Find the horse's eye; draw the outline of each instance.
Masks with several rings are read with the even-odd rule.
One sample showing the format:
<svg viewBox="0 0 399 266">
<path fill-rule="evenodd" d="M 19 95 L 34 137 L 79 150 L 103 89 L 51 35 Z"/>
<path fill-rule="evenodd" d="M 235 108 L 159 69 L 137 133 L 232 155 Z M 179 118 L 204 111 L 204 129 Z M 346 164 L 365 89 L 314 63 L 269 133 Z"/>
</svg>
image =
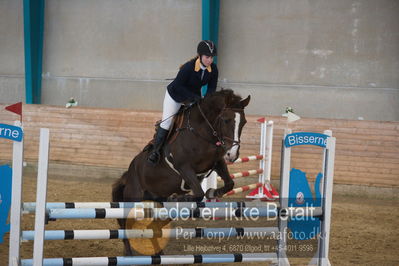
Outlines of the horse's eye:
<svg viewBox="0 0 399 266">
<path fill-rule="evenodd" d="M 227 124 L 231 123 L 232 119 L 225 119 L 223 120 L 225 124 Z"/>
</svg>

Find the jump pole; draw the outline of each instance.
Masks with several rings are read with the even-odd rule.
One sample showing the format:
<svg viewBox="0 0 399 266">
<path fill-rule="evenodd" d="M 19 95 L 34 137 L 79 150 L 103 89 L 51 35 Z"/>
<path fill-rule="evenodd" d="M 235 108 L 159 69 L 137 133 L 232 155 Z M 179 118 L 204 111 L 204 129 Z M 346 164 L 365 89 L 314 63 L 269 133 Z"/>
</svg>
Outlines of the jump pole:
<svg viewBox="0 0 399 266">
<path fill-rule="evenodd" d="M 209 228 L 198 227 L 194 228 L 177 228 L 171 229 L 167 228 L 163 228 L 159 230 L 147 229 L 125 229 L 110 230 L 106 229 L 100 230 L 45 230 L 45 240 L 78 240 L 111 239 L 149 238 L 163 238 L 180 239 L 204 238 L 211 239 L 215 238 L 246 237 L 253 235 L 274 236 L 279 233 L 277 227 L 241 227 L 219 228 Z M 22 241 L 30 241 L 34 240 L 35 231 L 22 231 Z"/>
<path fill-rule="evenodd" d="M 46 204 L 46 209 L 79 209 L 102 208 L 110 209 L 113 208 L 145 208 L 149 209 L 160 208 L 186 208 L 190 209 L 203 208 L 234 208 L 257 207 L 265 207 L 268 203 L 256 201 L 251 201 L 247 202 L 241 201 L 231 201 L 227 202 L 50 202 Z M 27 202 L 23 204 L 23 213 L 34 213 L 36 208 L 36 202 Z"/>
<path fill-rule="evenodd" d="M 47 177 L 48 169 L 49 147 L 49 129 L 43 127 L 40 131 L 40 137 L 38 165 L 38 173 L 37 184 L 41 184 L 37 186 L 36 202 L 43 203 L 45 204 L 40 204 L 36 207 L 35 218 L 34 250 L 33 253 L 33 266 L 41 266 L 43 263 L 43 258 L 44 232 L 45 219 L 46 215 L 46 210 L 45 206 L 47 193 Z"/>
<path fill-rule="evenodd" d="M 252 262 L 276 262 L 276 253 L 236 253 L 234 254 L 213 254 L 191 255 L 166 255 L 144 256 L 116 257 L 90 257 L 68 258 L 48 258 L 44 259 L 44 266 L 62 266 L 66 265 L 75 266 L 102 265 L 156 265 L 154 264 L 160 265 L 195 264 L 200 263 L 204 264 L 215 263 Z M 32 259 L 25 259 L 21 261 L 21 266 L 32 266 Z"/>
<path fill-rule="evenodd" d="M 22 186 L 23 164 L 23 151 L 24 143 L 23 138 L 20 142 L 14 141 L 13 144 L 13 150 L 12 173 L 12 198 L 10 218 L 10 224 L 9 255 L 9 266 L 19 266 L 20 250 L 21 221 L 22 193 Z M 22 124 L 20 121 L 16 121 L 14 125 L 21 128 L 23 130 Z"/>
<path fill-rule="evenodd" d="M 321 190 L 322 198 L 322 206 L 324 214 L 324 218 L 321 224 L 321 237 L 318 238 L 318 256 L 315 255 L 311 262 L 312 263 L 324 266 L 330 266 L 331 264 L 328 257 L 329 255 L 329 245 L 331 222 L 332 201 L 333 183 L 334 170 L 335 150 L 335 138 L 331 138 L 332 132 L 328 130 L 328 131 L 323 132 L 331 137 L 328 138 L 327 147 L 324 151 L 323 158 L 323 171 L 324 182 L 322 182 Z"/>
<path fill-rule="evenodd" d="M 149 218 L 165 220 L 168 219 L 182 219 L 197 218 L 210 219 L 216 217 L 226 218 L 241 217 L 249 218 L 270 217 L 277 217 L 279 213 L 279 208 L 274 203 L 264 207 L 229 208 L 205 208 L 191 209 L 185 208 L 177 209 L 157 208 L 148 210 L 144 208 L 132 208 L 124 209 L 122 208 L 116 209 L 52 209 L 48 210 L 48 215 L 49 219 L 123 219 L 128 218 L 141 220 L 139 219 Z"/>
<path fill-rule="evenodd" d="M 266 121 L 266 118 L 262 118 L 257 121 L 261 123 L 261 134 L 260 149 L 260 153 L 263 157 L 259 164 L 259 168 L 263 170 L 263 172 L 259 174 L 259 179 L 258 183 L 263 185 L 255 189 L 246 196 L 246 198 L 257 199 L 263 199 L 272 200 L 278 198 L 278 194 L 276 190 L 272 187 L 270 183 L 271 179 L 271 167 L 272 153 L 273 135 L 274 121 Z"/>
</svg>

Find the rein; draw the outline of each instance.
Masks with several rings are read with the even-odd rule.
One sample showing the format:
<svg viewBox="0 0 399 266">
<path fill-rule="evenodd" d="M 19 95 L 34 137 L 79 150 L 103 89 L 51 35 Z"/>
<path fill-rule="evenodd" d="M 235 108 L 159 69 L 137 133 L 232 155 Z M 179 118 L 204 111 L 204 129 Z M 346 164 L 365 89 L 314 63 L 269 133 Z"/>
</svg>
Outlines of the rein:
<svg viewBox="0 0 399 266">
<path fill-rule="evenodd" d="M 190 121 L 191 108 L 188 109 L 188 113 L 187 128 L 180 128 L 179 130 L 185 129 L 189 129 L 193 134 L 212 144 L 222 148 L 226 151 L 227 151 L 225 140 L 228 140 L 232 142 L 232 147 L 239 145 L 240 145 L 240 141 L 236 141 L 233 139 L 229 137 L 220 136 L 215 128 L 215 124 L 219 121 L 219 129 L 221 126 L 220 124 L 221 120 L 221 116 L 224 110 L 229 109 L 234 110 L 232 111 L 236 110 L 232 108 L 224 108 L 219 114 L 216 118 L 214 124 L 212 125 L 207 118 L 201 108 L 198 102 L 196 104 L 199 110 L 201 115 L 205 121 L 212 132 L 212 135 L 217 138 L 217 142 L 215 143 L 214 141 L 202 136 L 191 126 Z"/>
</svg>

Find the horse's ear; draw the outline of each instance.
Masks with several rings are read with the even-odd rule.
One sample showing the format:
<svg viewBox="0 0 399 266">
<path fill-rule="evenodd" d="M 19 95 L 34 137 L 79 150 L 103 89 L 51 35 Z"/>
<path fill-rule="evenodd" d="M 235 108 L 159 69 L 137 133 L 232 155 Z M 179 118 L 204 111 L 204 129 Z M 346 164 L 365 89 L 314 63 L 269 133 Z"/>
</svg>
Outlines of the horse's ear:
<svg viewBox="0 0 399 266">
<path fill-rule="evenodd" d="M 244 108 L 249 104 L 250 100 L 250 94 L 248 97 L 240 102 L 242 108 Z"/>
</svg>

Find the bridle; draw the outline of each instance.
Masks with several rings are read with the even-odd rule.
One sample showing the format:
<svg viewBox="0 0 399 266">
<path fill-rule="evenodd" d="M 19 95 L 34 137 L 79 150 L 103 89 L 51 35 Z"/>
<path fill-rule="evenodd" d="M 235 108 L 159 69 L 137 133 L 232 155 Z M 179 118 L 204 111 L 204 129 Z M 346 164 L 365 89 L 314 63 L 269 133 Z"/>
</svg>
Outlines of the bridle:
<svg viewBox="0 0 399 266">
<path fill-rule="evenodd" d="M 201 115 L 210 129 L 211 129 L 213 137 L 214 137 L 218 140 L 217 141 L 211 140 L 201 135 L 191 126 L 190 121 L 191 108 L 189 108 L 188 113 L 187 127 L 192 133 L 215 146 L 220 147 L 224 149 L 224 151 L 228 151 L 229 150 L 235 146 L 240 146 L 240 140 L 237 141 L 229 137 L 225 136 L 222 135 L 220 131 L 221 125 L 222 120 L 221 117 L 225 110 L 230 110 L 240 112 L 238 111 L 242 111 L 242 109 L 236 108 L 223 108 L 216 118 L 213 124 L 210 123 L 210 122 L 202 110 L 199 103 L 197 102 L 196 104 Z M 227 140 L 232 143 L 231 147 L 227 147 L 226 143 L 226 139 Z M 219 132 L 215 129 L 216 127 L 216 123 L 218 123 L 218 126 Z"/>
</svg>

